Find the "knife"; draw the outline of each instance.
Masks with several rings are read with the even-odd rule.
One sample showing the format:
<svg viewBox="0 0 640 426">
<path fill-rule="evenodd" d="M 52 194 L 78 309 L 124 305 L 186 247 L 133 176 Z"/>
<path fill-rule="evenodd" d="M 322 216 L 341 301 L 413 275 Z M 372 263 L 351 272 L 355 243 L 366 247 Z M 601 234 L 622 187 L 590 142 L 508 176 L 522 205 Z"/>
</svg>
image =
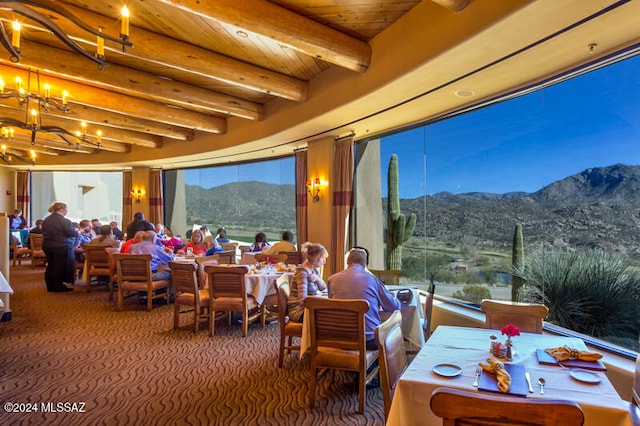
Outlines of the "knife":
<svg viewBox="0 0 640 426">
<path fill-rule="evenodd" d="M 528 385 L 528 391 L 531 393 L 535 392 L 534 391 L 531 382 L 531 380 L 529 372 L 527 372 L 529 371 L 525 372 L 525 378 Z"/>
</svg>

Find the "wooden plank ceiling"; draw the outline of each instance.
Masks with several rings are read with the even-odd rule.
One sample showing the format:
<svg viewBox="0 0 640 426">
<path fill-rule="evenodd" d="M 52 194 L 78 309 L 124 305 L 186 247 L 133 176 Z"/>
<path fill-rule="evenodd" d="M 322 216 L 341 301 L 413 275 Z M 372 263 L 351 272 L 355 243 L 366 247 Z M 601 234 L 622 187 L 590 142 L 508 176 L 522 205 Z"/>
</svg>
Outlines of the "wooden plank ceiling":
<svg viewBox="0 0 640 426">
<path fill-rule="evenodd" d="M 69 92 L 69 112 L 41 110 L 41 126 L 57 126 L 70 131 L 78 130 L 82 121 L 87 122 L 86 143 L 75 140 L 70 144 L 55 135 L 37 132 L 35 145 L 31 139 L 32 132 L 16 128 L 13 140 L 4 142 L 10 155 L 23 156 L 32 148 L 40 156 L 63 155 L 70 151 L 92 155 L 105 151 L 130 152 L 132 145 L 158 149 L 165 140 L 192 140 L 196 132 L 224 135 L 230 118 L 255 121 L 264 120 L 269 102 L 278 99 L 301 104 L 307 100 L 310 81 L 331 66 L 342 67 L 354 73 L 366 73 L 371 60 L 370 40 L 413 8 L 420 1 L 290 0 L 129 0 L 131 41 L 134 45 L 123 53 L 120 45 L 105 41 L 107 67 L 99 71 L 97 64 L 71 50 L 40 23 L 16 13 L 13 6 L 28 7 L 44 15 L 92 55 L 96 52 L 96 37 L 78 27 L 70 20 L 44 6 L 50 4 L 61 6 L 92 28 L 103 27 L 103 33 L 117 38 L 120 31 L 120 10 L 123 3 L 101 0 L 32 1 L 0 1 L 0 19 L 10 40 L 13 20 L 22 22 L 20 63 L 11 63 L 9 53 L 0 48 L 0 73 L 7 89 L 15 88 L 15 77 L 20 76 L 31 93 L 43 92 L 45 82 L 51 86 L 51 97 L 61 100 L 63 88 Z M 0 117 L 6 124 L 14 120 L 25 122 L 28 118 L 25 108 L 17 99 L 7 98 L 0 102 Z M 453 11 L 464 10 L 469 0 L 432 0 Z M 103 132 L 97 150 L 97 130 Z"/>
</svg>

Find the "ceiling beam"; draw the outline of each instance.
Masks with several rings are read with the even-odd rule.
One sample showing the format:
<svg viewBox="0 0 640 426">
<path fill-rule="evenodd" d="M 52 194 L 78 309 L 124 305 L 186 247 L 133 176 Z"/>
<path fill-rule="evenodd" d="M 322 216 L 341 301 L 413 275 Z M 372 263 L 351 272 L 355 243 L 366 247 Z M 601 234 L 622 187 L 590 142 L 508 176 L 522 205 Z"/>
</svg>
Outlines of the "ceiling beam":
<svg viewBox="0 0 640 426">
<path fill-rule="evenodd" d="M 466 8 L 471 0 L 431 0 L 434 2 L 455 12 L 460 12 Z"/>
<path fill-rule="evenodd" d="M 89 106 L 94 108 L 144 119 L 152 117 L 159 122 L 217 134 L 226 132 L 227 126 L 226 119 L 163 105 L 155 102 L 128 96 L 102 89 L 88 86 L 83 84 L 50 76 L 43 78 L 44 71 L 40 77 L 42 87 L 46 81 L 51 87 L 51 93 L 60 96 L 63 90 L 67 90 L 69 94 L 69 104 L 73 104 Z M 20 72 L 15 68 L 0 65 L 0 75 L 11 76 L 11 78 L 5 78 L 7 87 L 12 87 L 10 82 L 14 81 L 16 75 L 20 75 L 26 87 L 29 77 L 29 73 L 25 71 Z M 36 75 L 31 72 L 31 91 L 34 92 L 38 90 Z M 74 60 L 78 61 L 86 59 L 78 56 Z"/>
<path fill-rule="evenodd" d="M 301 80 L 230 58 L 196 46 L 132 26 L 130 32 L 134 48 L 127 49 L 126 55 L 108 43 L 104 43 L 108 62 L 126 63 L 126 56 L 156 64 L 244 88 L 299 102 L 306 101 L 308 94 L 308 84 Z M 90 50 L 95 50 L 96 39 L 63 18 L 55 23 L 77 43 L 92 46 Z M 96 28 L 104 25 L 105 19 L 113 19 L 76 7 L 65 4 L 65 8 L 91 27 Z"/>
<path fill-rule="evenodd" d="M 33 145 L 30 143 L 30 139 L 26 136 L 19 136 L 21 137 L 16 137 L 12 140 L 4 140 L 0 141 L 0 143 L 6 145 L 6 152 L 13 152 L 13 150 L 29 151 L 32 150 L 37 153 L 48 155 L 57 156 L 61 154 L 59 149 L 52 149 L 47 147 L 40 143 Z M 91 151 L 85 150 L 75 150 L 75 152 L 84 152 L 88 153 Z"/>
<path fill-rule="evenodd" d="M 305 54 L 356 72 L 363 73 L 367 70 L 371 62 L 372 53 L 369 44 L 314 21 L 268 1 L 260 0 L 218 0 L 212 1 L 190 0 L 157 0 L 163 3 L 174 6 L 205 18 L 226 23 L 247 31 L 267 37 L 292 48 Z"/>
<path fill-rule="evenodd" d="M 134 69 L 113 64 L 100 71 L 97 67 L 87 66 L 86 59 L 78 59 L 78 55 L 72 52 L 47 46 L 27 40 L 23 40 L 22 44 L 20 65 L 45 70 L 47 74 L 78 81 L 91 86 L 170 105 L 174 105 L 188 110 L 229 115 L 251 120 L 260 120 L 264 118 L 264 110 L 262 105 L 239 98 L 222 94 L 184 83 L 155 76 L 151 74 Z"/>
</svg>

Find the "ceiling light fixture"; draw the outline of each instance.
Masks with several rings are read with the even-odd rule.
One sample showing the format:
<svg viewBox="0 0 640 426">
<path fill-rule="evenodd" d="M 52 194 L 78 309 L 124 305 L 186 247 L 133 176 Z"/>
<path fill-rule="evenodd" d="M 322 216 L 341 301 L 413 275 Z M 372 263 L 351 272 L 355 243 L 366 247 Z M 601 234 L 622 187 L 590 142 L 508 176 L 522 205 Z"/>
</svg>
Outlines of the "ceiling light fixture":
<svg viewBox="0 0 640 426">
<path fill-rule="evenodd" d="M 104 47 L 105 39 L 121 46 L 123 53 L 127 47 L 133 47 L 129 34 L 129 10 L 125 5 L 121 10 L 121 29 L 119 37 L 110 36 L 103 33 L 103 26 L 96 29 L 92 28 L 63 7 L 59 3 L 52 0 L 24 0 L 20 1 L 5 1 L 0 4 L 0 9 L 16 13 L 47 28 L 60 40 L 79 54 L 97 63 L 100 70 L 109 65 L 105 60 Z M 51 11 L 67 19 L 84 31 L 97 36 L 97 50 L 95 54 L 90 53 L 77 43 L 51 20 L 43 14 L 27 6 L 27 5 Z M 19 62 L 21 58 L 21 48 L 20 44 L 22 24 L 17 19 L 11 26 L 11 38 L 7 33 L 4 24 L 0 24 L 0 41 L 10 55 L 10 60 L 15 63 Z"/>
<path fill-rule="evenodd" d="M 31 145 L 35 145 L 37 132 L 54 134 L 71 146 L 78 150 L 82 144 L 101 149 L 102 131 L 98 130 L 95 136 L 95 142 L 89 140 L 87 132 L 87 123 L 82 120 L 80 129 L 73 132 L 58 126 L 46 126 L 42 124 L 42 112 L 48 112 L 54 108 L 63 113 L 70 112 L 68 103 L 69 95 L 67 91 L 63 90 L 58 98 L 51 95 L 51 88 L 48 84 L 44 84 L 44 90 L 41 91 L 39 71 L 28 70 L 26 86 L 18 75 L 15 79 L 15 88 L 7 88 L 3 79 L 0 76 L 0 101 L 17 100 L 18 107 L 25 109 L 25 120 L 20 120 L 10 117 L 0 117 L 0 139 L 9 142 L 13 141 L 17 133 L 15 128 L 29 131 Z M 11 159 L 5 154 L 6 148 L 4 148 L 0 159 L 9 165 Z M 32 150 L 30 162 L 35 163 L 35 155 Z M 35 83 L 32 85 L 32 76 L 35 76 Z M 32 86 L 35 86 L 36 90 L 32 92 Z M 21 158 L 14 155 L 15 158 Z"/>
</svg>

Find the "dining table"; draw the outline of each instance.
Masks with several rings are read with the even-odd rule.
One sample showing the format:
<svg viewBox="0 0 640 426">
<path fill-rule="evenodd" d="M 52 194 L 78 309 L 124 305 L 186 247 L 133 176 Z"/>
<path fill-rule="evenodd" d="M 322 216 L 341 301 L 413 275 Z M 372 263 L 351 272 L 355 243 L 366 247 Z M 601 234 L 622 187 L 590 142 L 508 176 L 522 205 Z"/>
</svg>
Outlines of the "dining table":
<svg viewBox="0 0 640 426">
<path fill-rule="evenodd" d="M 479 388 L 474 386 L 475 374 L 479 361 L 486 363 L 490 357 L 491 335 L 503 340 L 500 330 L 440 325 L 434 332 L 399 379 L 396 388 L 386 425 L 440 425 L 443 421 L 430 410 L 430 398 L 433 391 L 440 386 L 474 392 L 493 393 L 489 386 L 482 390 L 482 374 Z M 513 371 L 524 376 L 524 371 L 529 372 L 532 380 L 533 392 L 524 391 L 520 396 L 507 395 L 514 398 L 569 400 L 577 402 L 583 410 L 585 417 L 585 426 L 631 426 L 627 405 L 621 398 L 607 377 L 606 371 L 571 369 L 539 362 L 537 350 L 564 346 L 581 351 L 587 350 L 585 343 L 580 338 L 546 334 L 521 333 L 512 339 L 515 350 L 512 361 L 504 363 Z M 524 377 L 512 377 L 512 387 L 517 382 L 524 382 Z M 544 378 L 544 395 L 538 382 L 539 378 Z M 483 372 L 486 382 L 491 383 L 491 375 Z"/>
<path fill-rule="evenodd" d="M 421 348 L 425 343 L 424 335 L 422 327 L 424 316 L 420 301 L 418 289 L 413 287 L 402 287 L 395 285 L 386 286 L 394 296 L 401 290 L 406 289 L 412 291 L 412 297 L 410 302 L 401 305 L 402 324 L 401 326 L 404 339 L 410 342 L 416 347 Z M 303 328 L 299 355 L 301 359 L 308 349 L 310 345 L 310 327 L 309 322 L 305 321 L 307 317 L 305 308 L 305 314 L 303 317 Z M 382 322 L 391 315 L 391 312 L 380 312 Z M 318 296 L 327 297 L 326 293 Z"/>
</svg>

